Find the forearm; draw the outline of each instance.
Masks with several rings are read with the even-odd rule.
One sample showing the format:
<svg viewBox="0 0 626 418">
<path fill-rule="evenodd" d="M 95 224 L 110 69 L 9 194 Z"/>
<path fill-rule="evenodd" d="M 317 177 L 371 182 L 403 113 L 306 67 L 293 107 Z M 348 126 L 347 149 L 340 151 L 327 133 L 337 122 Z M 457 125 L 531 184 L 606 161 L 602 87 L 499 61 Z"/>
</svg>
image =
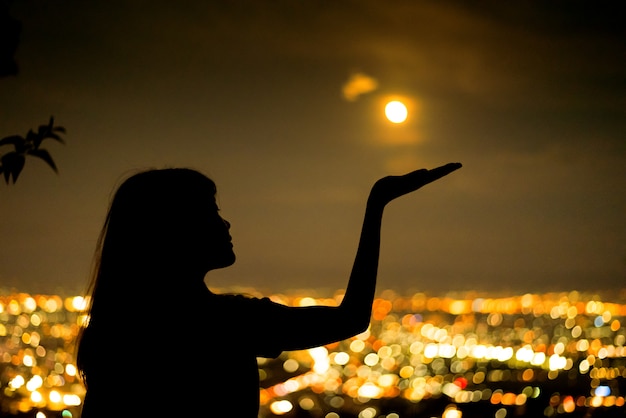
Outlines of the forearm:
<svg viewBox="0 0 626 418">
<path fill-rule="evenodd" d="M 356 255 L 345 293 L 340 308 L 346 312 L 346 316 L 356 328 L 363 330 L 369 325 L 373 300 L 375 296 L 380 249 L 382 220 L 384 205 L 373 200 L 370 195 L 366 208 Z"/>
</svg>

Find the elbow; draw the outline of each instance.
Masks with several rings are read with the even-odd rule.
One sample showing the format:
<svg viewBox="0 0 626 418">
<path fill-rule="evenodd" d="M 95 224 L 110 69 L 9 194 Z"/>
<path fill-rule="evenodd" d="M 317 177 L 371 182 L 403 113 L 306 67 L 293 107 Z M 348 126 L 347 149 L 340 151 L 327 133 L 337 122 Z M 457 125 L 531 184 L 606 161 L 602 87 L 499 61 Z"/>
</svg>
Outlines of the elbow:
<svg viewBox="0 0 626 418">
<path fill-rule="evenodd" d="M 360 319 L 353 322 L 352 323 L 350 329 L 350 336 L 354 336 L 362 333 L 368 330 L 370 325 L 370 318 L 368 317 L 366 318 Z"/>
<path fill-rule="evenodd" d="M 363 326 L 358 328 L 357 331 L 354 335 L 357 335 L 366 332 L 369 328 L 370 323 L 368 320 L 368 322 L 363 325 Z"/>
<path fill-rule="evenodd" d="M 340 322 L 345 334 L 349 334 L 347 338 L 360 334 L 368 330 L 370 323 L 372 314 L 371 309 L 354 309 L 357 307 L 341 305 L 340 308 Z"/>
</svg>

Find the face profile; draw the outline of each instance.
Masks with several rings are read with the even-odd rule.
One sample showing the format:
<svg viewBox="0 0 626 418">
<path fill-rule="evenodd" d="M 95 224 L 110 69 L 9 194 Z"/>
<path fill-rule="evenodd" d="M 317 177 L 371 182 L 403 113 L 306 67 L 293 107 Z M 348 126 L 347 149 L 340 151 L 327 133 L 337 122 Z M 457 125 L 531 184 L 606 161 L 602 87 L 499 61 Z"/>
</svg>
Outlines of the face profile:
<svg viewBox="0 0 626 418">
<path fill-rule="evenodd" d="M 235 261 L 236 257 L 233 248 L 232 238 L 230 234 L 230 228 L 231 224 L 220 216 L 218 207 L 213 198 L 214 204 L 206 215 L 211 224 L 207 229 L 204 239 L 208 243 L 205 256 L 208 262 L 207 272 L 211 270 L 231 266 Z"/>
<path fill-rule="evenodd" d="M 125 180 L 114 195 L 102 234 L 102 262 L 111 263 L 113 268 L 122 268 L 159 274 L 172 271 L 181 272 L 185 270 L 203 277 L 210 269 L 227 267 L 235 261 L 229 229 L 230 224 L 221 217 L 216 202 L 217 189 L 213 181 L 197 171 L 184 168 L 168 168 L 142 172 L 134 175 Z"/>
</svg>

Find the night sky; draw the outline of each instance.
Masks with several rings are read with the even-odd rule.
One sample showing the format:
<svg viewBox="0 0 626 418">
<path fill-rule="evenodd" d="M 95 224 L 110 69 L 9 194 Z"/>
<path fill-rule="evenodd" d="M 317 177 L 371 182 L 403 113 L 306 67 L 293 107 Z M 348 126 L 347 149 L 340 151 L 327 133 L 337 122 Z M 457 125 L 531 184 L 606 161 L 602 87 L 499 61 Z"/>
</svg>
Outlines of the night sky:
<svg viewBox="0 0 626 418">
<path fill-rule="evenodd" d="M 519 2 L 403 1 L 255 1 L 229 2 L 80 0 L 54 1 L 9 1 L 9 13 L 23 25 L 15 58 L 19 73 L 0 78 L 0 137 L 26 133 L 54 116 L 56 124 L 66 128 L 65 145 L 47 139 L 44 144 L 60 170 L 57 175 L 41 160 L 30 158 L 15 184 L 0 183 L 0 287 L 35 293 L 83 292 L 88 279 L 94 247 L 113 189 L 127 175 L 143 168 L 181 166 L 196 168 L 216 180 L 222 215 L 229 220 L 238 260 L 234 266 L 208 274 L 209 287 L 251 286 L 270 293 L 298 289 L 340 289 L 348 282 L 369 187 L 379 177 L 459 161 L 463 168 L 411 195 L 393 202 L 385 212 L 378 288 L 429 292 L 500 290 L 511 293 L 581 290 L 618 292 L 626 285 L 626 39 L 621 2 L 541 1 Z M 404 124 L 393 124 L 384 118 L 383 105 L 391 98 L 404 100 L 410 113 Z"/>
</svg>

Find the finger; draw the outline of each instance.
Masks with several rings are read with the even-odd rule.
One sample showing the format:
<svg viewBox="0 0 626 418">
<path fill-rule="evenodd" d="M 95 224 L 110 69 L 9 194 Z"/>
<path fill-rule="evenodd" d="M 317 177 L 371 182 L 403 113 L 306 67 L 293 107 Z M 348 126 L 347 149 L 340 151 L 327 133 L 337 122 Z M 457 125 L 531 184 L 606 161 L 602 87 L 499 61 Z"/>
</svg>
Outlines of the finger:
<svg viewBox="0 0 626 418">
<path fill-rule="evenodd" d="M 461 167 L 461 163 L 450 163 L 430 170 L 424 169 L 419 169 L 412 172 L 408 173 L 403 177 L 410 183 L 418 186 L 427 184 L 436 180 L 456 170 Z"/>
<path fill-rule="evenodd" d="M 462 163 L 458 163 L 449 163 L 439 167 L 432 169 L 428 171 L 430 180 L 433 181 L 440 178 L 445 176 L 458 169 L 462 167 Z"/>
</svg>

